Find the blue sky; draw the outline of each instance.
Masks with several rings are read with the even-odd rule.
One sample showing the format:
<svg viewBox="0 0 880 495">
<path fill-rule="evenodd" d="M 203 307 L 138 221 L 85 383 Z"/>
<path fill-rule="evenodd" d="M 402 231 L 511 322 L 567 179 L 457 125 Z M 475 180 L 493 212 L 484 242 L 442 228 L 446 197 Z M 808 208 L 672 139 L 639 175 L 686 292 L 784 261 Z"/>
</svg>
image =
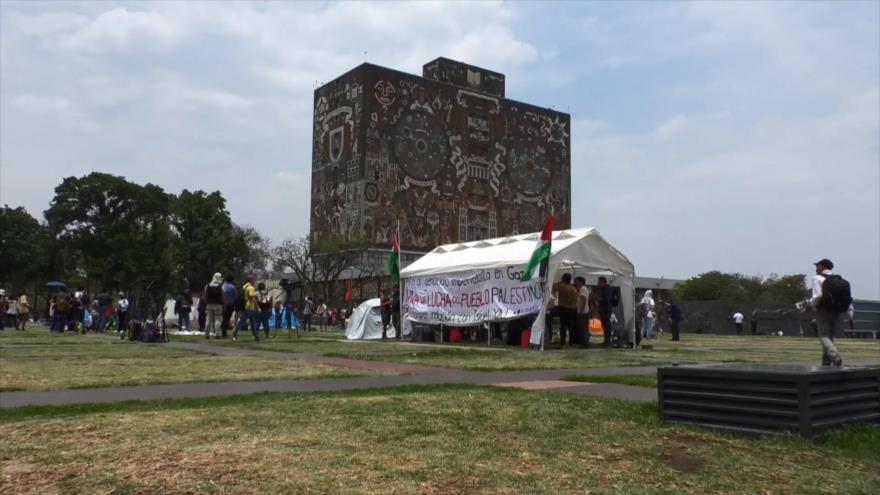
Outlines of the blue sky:
<svg viewBox="0 0 880 495">
<path fill-rule="evenodd" d="M 170 192 L 199 188 L 222 191 L 235 221 L 254 226 L 276 240 L 307 233 L 312 92 L 316 82 L 327 81 L 364 61 L 415 73 L 428 61 L 442 55 L 505 73 L 510 98 L 572 113 L 573 225 L 594 226 L 633 260 L 640 274 L 685 278 L 712 269 L 750 274 L 810 272 L 812 261 L 828 256 L 853 283 L 856 298 L 880 298 L 880 9 L 880 2 L 782 2 L 415 3 L 3 2 L 0 14 L 0 201 L 41 215 L 62 177 L 98 170 L 158 184 Z"/>
</svg>

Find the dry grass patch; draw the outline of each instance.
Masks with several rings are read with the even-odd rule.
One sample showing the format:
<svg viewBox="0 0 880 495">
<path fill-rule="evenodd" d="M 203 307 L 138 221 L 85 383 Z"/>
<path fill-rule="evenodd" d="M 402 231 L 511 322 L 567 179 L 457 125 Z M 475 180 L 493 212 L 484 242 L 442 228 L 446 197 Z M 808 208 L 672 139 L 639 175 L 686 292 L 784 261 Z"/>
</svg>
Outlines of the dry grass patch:
<svg viewBox="0 0 880 495">
<path fill-rule="evenodd" d="M 751 439 L 656 423 L 656 406 L 570 395 L 466 386 L 436 386 L 401 389 L 313 394 L 277 394 L 205 400 L 94 406 L 92 412 L 62 416 L 61 408 L 31 409 L 27 420 L 13 411 L 0 414 L 0 463 L 3 473 L 0 489 L 13 493 L 289 493 L 460 494 L 581 493 L 749 493 L 876 493 L 880 486 L 880 457 L 865 453 L 880 450 L 880 431 L 862 426 L 815 443 L 793 438 Z"/>
</svg>

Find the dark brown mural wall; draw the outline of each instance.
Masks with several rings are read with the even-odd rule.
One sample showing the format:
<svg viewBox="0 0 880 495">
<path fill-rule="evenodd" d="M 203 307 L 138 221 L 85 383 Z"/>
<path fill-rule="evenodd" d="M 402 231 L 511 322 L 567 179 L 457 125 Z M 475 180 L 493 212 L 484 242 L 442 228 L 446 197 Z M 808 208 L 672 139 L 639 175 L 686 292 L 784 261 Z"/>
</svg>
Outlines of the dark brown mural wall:
<svg viewBox="0 0 880 495">
<path fill-rule="evenodd" d="M 477 240 L 540 230 L 552 206 L 556 213 L 556 229 L 570 228 L 570 116 L 474 90 L 490 85 L 496 93 L 503 94 L 503 76 L 490 71 L 480 75 L 475 67 L 459 77 L 475 88 L 454 85 L 365 64 L 315 91 L 311 231 L 318 236 L 333 233 L 369 239 L 376 247 L 387 248 L 399 220 L 403 250 L 427 251 L 441 244 Z M 426 74 L 437 69 L 430 64 L 425 67 Z"/>
</svg>

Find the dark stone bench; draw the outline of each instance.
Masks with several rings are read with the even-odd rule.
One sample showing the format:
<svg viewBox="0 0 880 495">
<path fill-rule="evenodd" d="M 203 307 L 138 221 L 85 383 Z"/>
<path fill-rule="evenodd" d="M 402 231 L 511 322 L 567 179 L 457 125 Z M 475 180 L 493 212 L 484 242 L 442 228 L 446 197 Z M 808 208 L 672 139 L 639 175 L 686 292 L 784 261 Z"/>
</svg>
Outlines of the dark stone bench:
<svg viewBox="0 0 880 495">
<path fill-rule="evenodd" d="M 677 366 L 658 368 L 658 394 L 660 421 L 697 424 L 709 427 L 760 435 L 784 432 L 797 432 L 805 437 L 810 437 L 827 429 L 846 423 L 862 421 L 880 424 L 880 368 L 768 364 L 731 363 L 727 364 Z"/>
</svg>

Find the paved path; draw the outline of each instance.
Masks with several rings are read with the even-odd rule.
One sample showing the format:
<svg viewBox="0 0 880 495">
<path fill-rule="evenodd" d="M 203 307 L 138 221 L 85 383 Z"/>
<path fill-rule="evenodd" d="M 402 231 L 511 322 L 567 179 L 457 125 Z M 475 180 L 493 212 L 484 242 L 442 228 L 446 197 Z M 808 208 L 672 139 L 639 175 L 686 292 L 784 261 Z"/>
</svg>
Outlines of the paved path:
<svg viewBox="0 0 880 495">
<path fill-rule="evenodd" d="M 657 399 L 656 389 L 622 384 L 567 382 L 560 379 L 568 375 L 642 375 L 656 373 L 656 367 L 616 367 L 506 371 L 472 371 L 377 361 L 326 357 L 315 353 L 290 353 L 213 345 L 208 343 L 188 342 L 170 342 L 167 346 L 212 354 L 252 356 L 297 360 L 368 370 L 393 371 L 399 375 L 305 380 L 280 380 L 174 384 L 40 391 L 0 392 L 0 409 L 34 405 L 62 405 L 92 403 L 108 403 L 139 400 L 194 398 L 248 394 L 263 392 L 315 392 L 377 388 L 412 385 L 449 384 L 464 384 L 487 385 L 596 396 L 638 401 L 652 401 Z M 875 360 L 854 360 L 872 364 L 876 364 Z"/>
<path fill-rule="evenodd" d="M 639 375 L 655 373 L 656 367 L 620 367 L 482 372 L 377 361 L 326 357 L 312 353 L 289 353 L 212 345 L 207 343 L 173 342 L 169 346 L 193 351 L 224 355 L 240 355 L 299 360 L 366 370 L 394 371 L 399 375 L 305 380 L 277 380 L 173 384 L 39 391 L 17 391 L 0 393 L 0 409 L 34 405 L 63 405 L 93 403 L 108 403 L 138 400 L 197 398 L 238 395 L 265 392 L 315 392 L 377 388 L 412 385 L 451 384 L 495 385 L 532 390 L 548 390 L 640 401 L 656 400 L 656 391 L 651 388 L 613 384 L 594 384 L 574 382 L 560 382 L 561 378 L 568 375 Z"/>
</svg>

